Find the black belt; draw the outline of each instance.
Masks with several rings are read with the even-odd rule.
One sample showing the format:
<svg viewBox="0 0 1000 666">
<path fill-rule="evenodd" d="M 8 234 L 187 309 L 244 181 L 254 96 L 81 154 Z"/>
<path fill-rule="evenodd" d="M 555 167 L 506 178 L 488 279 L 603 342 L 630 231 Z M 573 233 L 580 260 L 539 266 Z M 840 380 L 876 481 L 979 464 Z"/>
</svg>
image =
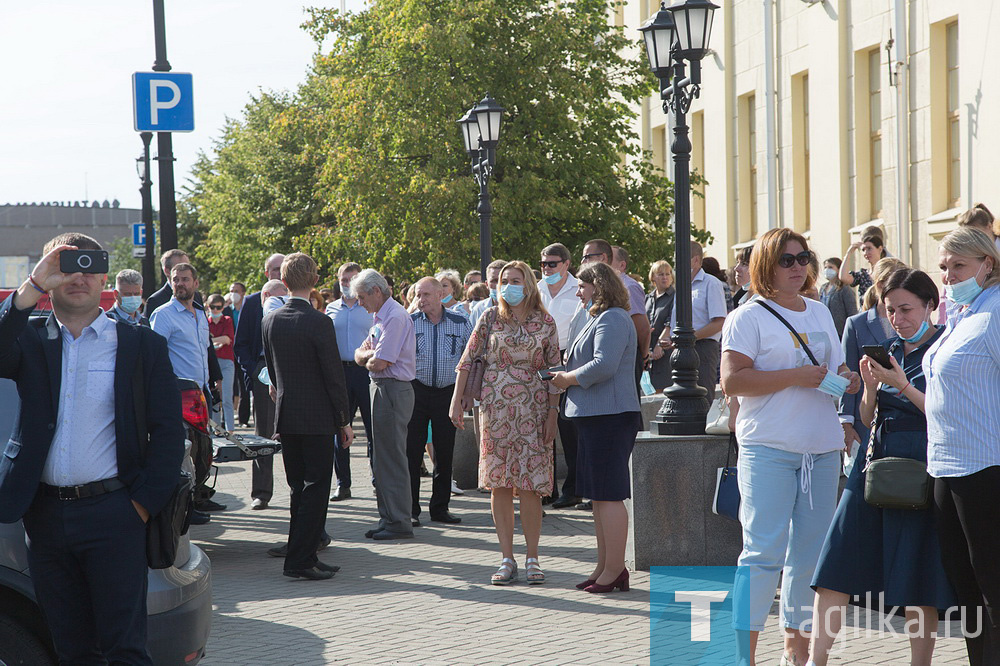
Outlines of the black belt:
<svg viewBox="0 0 1000 666">
<path fill-rule="evenodd" d="M 118 490 L 125 487 L 125 483 L 114 477 L 81 485 L 60 487 L 41 483 L 41 490 L 46 496 L 55 497 L 61 500 L 74 500 L 97 496 Z"/>
</svg>

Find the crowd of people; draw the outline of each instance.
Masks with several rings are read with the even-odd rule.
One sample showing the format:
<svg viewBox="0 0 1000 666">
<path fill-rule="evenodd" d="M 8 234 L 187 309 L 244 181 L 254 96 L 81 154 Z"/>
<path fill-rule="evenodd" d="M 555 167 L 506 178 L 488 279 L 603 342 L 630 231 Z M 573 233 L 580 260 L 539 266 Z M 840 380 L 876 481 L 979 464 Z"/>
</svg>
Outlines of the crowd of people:
<svg viewBox="0 0 1000 666">
<path fill-rule="evenodd" d="M 135 365 L 81 358 L 84 348 L 101 360 L 117 346 L 142 355 L 150 398 L 150 441 L 181 437 L 178 392 L 153 382 L 165 374 L 202 386 L 219 427 L 229 432 L 252 421 L 257 435 L 280 440 L 291 505 L 287 542 L 267 552 L 284 560 L 283 574 L 308 581 L 330 579 L 339 568 L 318 557 L 332 541 L 325 528 L 328 504 L 351 500 L 353 421 L 360 410 L 378 516 L 364 537 L 379 541 L 414 538 L 423 517 L 421 478 L 430 453 L 428 520 L 450 526 L 463 522 L 450 508 L 456 432 L 472 427 L 480 444 L 478 489 L 488 492 L 501 562 L 489 584 L 545 583 L 541 557 L 543 507 L 592 509 L 597 548 L 594 567 L 576 587 L 594 594 L 630 589 L 624 551 L 628 535 L 629 459 L 641 423 L 640 396 L 669 387 L 676 322 L 674 267 L 664 259 L 651 264 L 645 276 L 629 272 L 629 252 L 598 237 L 584 244 L 578 260 L 558 241 L 540 249 L 537 269 L 520 260 L 494 260 L 483 273 L 443 269 L 406 284 L 349 260 L 338 266 L 329 288 L 319 285 L 321 268 L 303 252 L 267 256 L 258 292 L 234 281 L 226 293 L 200 293 L 199 272 L 182 249 L 161 256 L 165 285 L 144 300 L 140 273 L 127 269 L 114 276 L 115 306 L 103 317 L 98 306 L 103 276 L 60 273 L 59 254 L 66 249 L 101 249 L 91 237 L 70 233 L 52 240 L 28 280 L 0 307 L 0 371 L 32 392 L 65 396 L 45 411 L 28 401 L 22 408 L 20 445 L 31 453 L 7 455 L 0 470 L 0 499 L 19 492 L 12 519 L 24 517 L 33 572 L 52 570 L 85 547 L 48 532 L 41 518 L 87 505 L 43 502 L 45 496 L 91 499 L 118 493 L 144 522 L 163 505 L 162 486 L 126 447 L 115 448 L 117 419 L 133 404 L 116 381 Z M 844 257 L 820 261 L 801 234 L 776 228 L 737 252 L 729 271 L 692 241 L 689 271 L 699 386 L 728 404 L 737 441 L 743 542 L 734 589 L 734 622 L 741 664 L 751 664 L 779 582 L 786 663 L 825 665 L 848 603 L 869 592 L 912 619 L 912 664 L 930 664 L 939 612 L 962 608 L 971 664 L 1000 664 L 1000 569 L 994 492 L 1000 482 L 1000 406 L 987 397 L 1000 382 L 1000 247 L 989 211 L 979 204 L 939 244 L 943 295 L 929 276 L 888 255 L 880 230 L 866 229 Z M 927 500 L 907 508 L 875 504 L 867 494 L 881 459 L 904 459 L 925 465 Z M 249 506 L 268 511 L 274 490 L 272 456 L 253 459 Z M 96 630 L 102 644 L 137 647 L 138 619 Z M 224 507 L 202 483 L 195 490 L 192 523 L 204 523 Z M 104 546 L 135 571 L 135 533 L 109 533 Z M 62 341 L 63 387 L 37 365 L 51 339 Z M 54 635 L 61 658 L 94 650 L 94 636 Z M 68 602 L 47 582 L 38 593 L 44 611 L 57 618 Z M 65 576 L 78 604 L 113 602 Z M 47 323 L 27 323 L 41 294 L 50 295 L 54 313 Z M 78 367 L 87 381 L 88 404 L 74 403 L 69 386 Z M 523 568 L 515 556 L 515 498 L 525 545 Z M 177 465 L 176 440 L 163 445 L 163 464 Z M 66 435 L 88 408 L 84 438 Z M 135 597 L 140 581 L 131 574 L 117 583 Z M 557 486 L 557 437 L 567 474 Z M 143 331 L 134 346 L 121 330 Z M 854 268 L 858 251 L 867 265 Z"/>
</svg>

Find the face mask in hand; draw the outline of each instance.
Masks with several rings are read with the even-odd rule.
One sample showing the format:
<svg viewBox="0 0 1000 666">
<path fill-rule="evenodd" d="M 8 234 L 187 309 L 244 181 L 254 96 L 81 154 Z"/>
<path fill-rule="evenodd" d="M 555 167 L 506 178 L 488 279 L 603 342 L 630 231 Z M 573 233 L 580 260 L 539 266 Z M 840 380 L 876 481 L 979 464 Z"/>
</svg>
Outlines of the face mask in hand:
<svg viewBox="0 0 1000 666">
<path fill-rule="evenodd" d="M 135 314 L 142 304 L 142 296 L 122 296 L 121 308 L 130 315 Z"/>
<path fill-rule="evenodd" d="M 516 306 L 521 303 L 524 297 L 523 289 L 523 285 L 514 285 L 508 284 L 502 286 L 500 293 L 504 301 L 511 306 Z"/>
<path fill-rule="evenodd" d="M 820 391 L 839 399 L 844 393 L 850 384 L 849 380 L 834 373 L 828 370 L 818 389 Z"/>
</svg>

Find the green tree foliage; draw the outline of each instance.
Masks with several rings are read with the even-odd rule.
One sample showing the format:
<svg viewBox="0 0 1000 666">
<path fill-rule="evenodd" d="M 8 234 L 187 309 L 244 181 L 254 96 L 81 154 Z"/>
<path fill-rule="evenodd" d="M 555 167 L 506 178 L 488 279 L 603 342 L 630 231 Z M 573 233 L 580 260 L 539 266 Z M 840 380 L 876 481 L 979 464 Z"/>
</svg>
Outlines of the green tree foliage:
<svg viewBox="0 0 1000 666">
<path fill-rule="evenodd" d="M 182 233 L 219 280 L 241 279 L 258 284 L 264 259 L 271 251 L 309 251 L 329 273 L 348 258 L 406 280 L 442 267 L 471 268 L 479 265 L 477 193 L 455 120 L 488 90 L 507 110 L 493 181 L 493 252 L 496 257 L 535 260 L 542 246 L 560 240 L 576 254 L 587 239 L 600 236 L 628 248 L 637 273 L 655 259 L 672 257 L 672 185 L 640 153 L 632 125 L 634 106 L 655 84 L 632 37 L 608 22 L 614 2 L 595 0 L 379 0 L 363 12 L 344 16 L 333 10 L 313 9 L 306 26 L 320 48 L 305 82 L 294 95 L 261 95 L 245 108 L 242 119 L 230 121 L 211 156 L 199 160 L 182 209 Z"/>
</svg>

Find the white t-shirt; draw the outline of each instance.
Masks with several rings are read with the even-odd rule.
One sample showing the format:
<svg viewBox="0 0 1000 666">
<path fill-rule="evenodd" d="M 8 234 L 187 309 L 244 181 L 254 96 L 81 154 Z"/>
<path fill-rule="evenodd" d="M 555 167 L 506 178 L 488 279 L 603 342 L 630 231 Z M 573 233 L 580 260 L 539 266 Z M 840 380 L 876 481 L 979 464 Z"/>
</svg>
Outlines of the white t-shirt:
<svg viewBox="0 0 1000 666">
<path fill-rule="evenodd" d="M 736 425 L 736 435 L 741 446 L 760 445 L 791 452 L 817 454 L 843 448 L 844 442 L 835 399 L 817 389 L 793 386 L 771 394 L 739 398 L 740 407 Z M 753 359 L 755 370 L 772 371 L 795 368 L 810 364 L 810 359 L 792 333 L 770 311 L 755 303 L 748 303 L 736 309 L 727 317 L 723 329 L 722 350 L 737 352 Z M 806 305 L 804 312 L 796 312 L 782 307 L 770 300 L 765 301 L 792 325 L 806 343 L 819 363 L 824 364 L 835 373 L 844 360 L 842 348 L 829 309 L 817 300 L 802 299 Z"/>
</svg>

